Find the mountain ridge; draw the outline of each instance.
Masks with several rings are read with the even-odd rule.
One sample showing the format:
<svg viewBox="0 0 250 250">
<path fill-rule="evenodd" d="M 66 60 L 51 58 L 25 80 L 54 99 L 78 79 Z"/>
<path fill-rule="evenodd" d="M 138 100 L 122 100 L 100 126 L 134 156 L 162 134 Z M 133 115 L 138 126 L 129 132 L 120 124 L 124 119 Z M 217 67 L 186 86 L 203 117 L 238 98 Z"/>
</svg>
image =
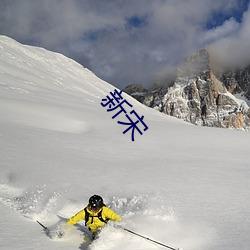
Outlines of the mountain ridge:
<svg viewBox="0 0 250 250">
<path fill-rule="evenodd" d="M 154 108 L 161 112 L 181 119 L 196 125 L 215 127 L 242 129 L 248 130 L 250 126 L 250 110 L 247 103 L 250 96 L 250 66 L 245 69 L 237 69 L 229 71 L 220 72 L 213 68 L 209 51 L 206 49 L 202 49 L 185 60 L 176 70 L 176 78 L 170 86 L 169 84 L 158 86 L 154 86 L 153 89 L 140 91 L 142 89 L 139 84 L 135 89 L 135 85 L 130 85 L 123 90 L 147 106 Z"/>
</svg>

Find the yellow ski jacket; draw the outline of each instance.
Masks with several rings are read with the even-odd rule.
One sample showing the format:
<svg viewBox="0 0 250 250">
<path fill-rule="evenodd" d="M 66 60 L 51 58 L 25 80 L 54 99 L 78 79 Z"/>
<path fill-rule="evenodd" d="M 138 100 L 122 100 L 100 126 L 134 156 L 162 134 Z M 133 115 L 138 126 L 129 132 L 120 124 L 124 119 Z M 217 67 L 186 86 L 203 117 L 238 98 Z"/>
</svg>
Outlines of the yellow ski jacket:
<svg viewBox="0 0 250 250">
<path fill-rule="evenodd" d="M 92 233 L 95 233 L 107 223 L 103 222 L 109 220 L 121 222 L 121 217 L 112 210 L 109 208 L 105 206 L 103 206 L 99 211 L 95 212 L 91 211 L 88 207 L 85 208 L 89 214 L 89 216 L 88 221 L 85 221 L 86 224 Z M 73 216 L 67 221 L 67 224 L 69 224 L 73 225 L 80 221 L 81 220 L 85 220 L 85 210 L 83 209 Z M 98 213 L 99 215 L 101 210 L 101 218 L 104 220 L 104 221 L 100 220 L 98 217 Z"/>
</svg>

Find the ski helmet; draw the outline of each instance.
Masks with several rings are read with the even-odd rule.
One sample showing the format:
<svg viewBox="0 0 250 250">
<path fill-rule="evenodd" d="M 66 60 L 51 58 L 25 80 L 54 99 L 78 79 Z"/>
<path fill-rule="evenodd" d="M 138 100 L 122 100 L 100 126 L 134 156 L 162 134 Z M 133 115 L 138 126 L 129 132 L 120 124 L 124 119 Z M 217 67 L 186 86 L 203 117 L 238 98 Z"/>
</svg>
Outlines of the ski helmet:
<svg viewBox="0 0 250 250">
<path fill-rule="evenodd" d="M 89 205 L 91 209 L 96 210 L 97 210 L 103 207 L 104 204 L 103 201 L 102 197 L 98 195 L 94 195 L 90 197 L 89 201 Z"/>
</svg>

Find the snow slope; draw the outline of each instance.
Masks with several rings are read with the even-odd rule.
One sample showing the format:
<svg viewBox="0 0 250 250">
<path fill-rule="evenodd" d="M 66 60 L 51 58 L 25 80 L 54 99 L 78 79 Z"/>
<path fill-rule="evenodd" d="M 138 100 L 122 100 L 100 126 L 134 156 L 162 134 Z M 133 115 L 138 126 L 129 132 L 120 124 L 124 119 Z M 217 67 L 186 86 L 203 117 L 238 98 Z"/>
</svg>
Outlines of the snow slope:
<svg viewBox="0 0 250 250">
<path fill-rule="evenodd" d="M 1 225 L 0 249 L 82 249 L 99 250 L 110 249 L 133 250 L 140 249 L 147 250 L 164 248 L 109 225 L 102 232 L 99 239 L 91 244 L 84 234 L 85 229 L 83 223 L 68 230 L 63 239 L 51 239 L 45 235 L 37 220 L 52 228 L 59 220 L 58 215 L 67 218 L 79 211 L 87 204 L 89 196 L 96 193 L 102 195 L 107 205 L 113 209 L 123 217 L 122 225 L 131 230 L 172 247 L 180 247 L 186 250 L 221 250 L 250 249 L 250 200 L 250 182 L 249 149 L 250 136 L 248 132 L 200 127 L 193 126 L 171 117 L 166 116 L 144 106 L 123 93 L 123 97 L 129 102 L 140 116 L 144 115 L 144 121 L 148 128 L 142 135 L 135 131 L 135 141 L 132 142 L 130 131 L 123 135 L 126 126 L 116 123 L 124 120 L 124 113 L 112 120 L 113 113 L 100 105 L 102 99 L 116 88 L 103 81 L 77 63 L 61 55 L 39 48 L 22 45 L 7 37 L 0 36 L 0 196 Z"/>
</svg>

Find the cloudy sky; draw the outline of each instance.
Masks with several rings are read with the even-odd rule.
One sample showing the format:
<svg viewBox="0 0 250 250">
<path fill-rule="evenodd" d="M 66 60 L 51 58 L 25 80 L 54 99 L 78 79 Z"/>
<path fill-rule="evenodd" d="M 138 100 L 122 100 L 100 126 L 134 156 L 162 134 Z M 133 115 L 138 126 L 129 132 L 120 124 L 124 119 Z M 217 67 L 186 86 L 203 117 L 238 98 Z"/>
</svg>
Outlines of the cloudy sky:
<svg viewBox="0 0 250 250">
<path fill-rule="evenodd" d="M 250 0 L 0 0 L 0 34 L 9 36 L 22 43 L 39 46 L 65 54 L 79 62 L 103 79 L 118 87 L 122 88 L 131 83 L 141 83 L 148 86 L 165 78 L 168 72 L 182 60 L 201 48 L 211 47 L 218 58 L 224 63 L 250 63 Z"/>
</svg>

